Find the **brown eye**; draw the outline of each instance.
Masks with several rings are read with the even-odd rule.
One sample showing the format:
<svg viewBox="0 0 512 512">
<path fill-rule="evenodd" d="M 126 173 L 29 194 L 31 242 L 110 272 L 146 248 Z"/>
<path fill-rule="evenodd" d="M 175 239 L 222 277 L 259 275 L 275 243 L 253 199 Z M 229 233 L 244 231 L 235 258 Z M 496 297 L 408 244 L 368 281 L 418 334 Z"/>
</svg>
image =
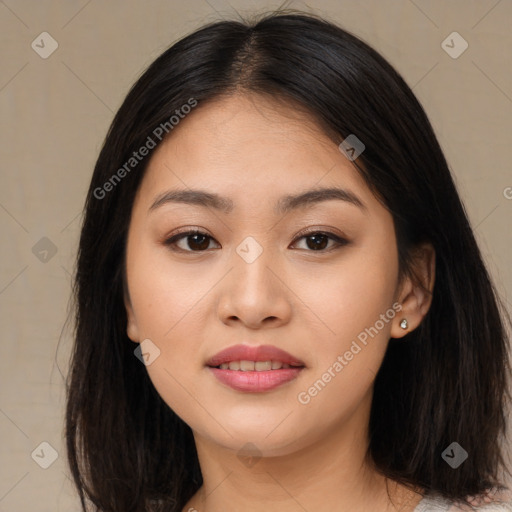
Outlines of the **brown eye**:
<svg viewBox="0 0 512 512">
<path fill-rule="evenodd" d="M 209 248 L 210 241 L 214 239 L 202 231 L 188 231 L 173 236 L 163 243 L 167 246 L 171 246 L 171 250 L 179 250 L 187 252 L 203 252 Z M 185 240 L 181 247 L 177 244 L 183 240 Z"/>
<path fill-rule="evenodd" d="M 349 243 L 347 240 L 328 232 L 324 232 L 312 231 L 312 232 L 300 234 L 302 235 L 295 239 L 297 240 L 306 239 L 306 249 L 310 251 L 317 252 L 326 252 L 339 246 L 347 245 Z M 328 247 L 328 245 L 330 240 L 335 242 Z"/>
<path fill-rule="evenodd" d="M 325 249 L 329 241 L 329 237 L 323 234 L 314 234 L 306 237 L 306 244 L 310 249 L 315 250 L 321 250 Z"/>
</svg>

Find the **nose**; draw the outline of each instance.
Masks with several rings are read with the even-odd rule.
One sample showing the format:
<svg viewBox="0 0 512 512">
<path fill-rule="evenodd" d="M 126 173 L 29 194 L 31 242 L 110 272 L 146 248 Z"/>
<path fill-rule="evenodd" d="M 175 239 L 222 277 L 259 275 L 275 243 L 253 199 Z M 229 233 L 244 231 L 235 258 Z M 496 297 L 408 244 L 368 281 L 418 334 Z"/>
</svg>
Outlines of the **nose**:
<svg viewBox="0 0 512 512">
<path fill-rule="evenodd" d="M 277 327 L 289 323 L 292 310 L 292 298 L 293 294 L 286 285 L 286 273 L 283 268 L 279 268 L 279 263 L 269 251 L 264 250 L 254 261 L 244 259 L 239 253 L 234 253 L 231 263 L 233 268 L 222 282 L 218 304 L 218 315 L 222 322 L 229 325 L 239 323 L 250 329 L 259 329 L 269 327 Z"/>
</svg>

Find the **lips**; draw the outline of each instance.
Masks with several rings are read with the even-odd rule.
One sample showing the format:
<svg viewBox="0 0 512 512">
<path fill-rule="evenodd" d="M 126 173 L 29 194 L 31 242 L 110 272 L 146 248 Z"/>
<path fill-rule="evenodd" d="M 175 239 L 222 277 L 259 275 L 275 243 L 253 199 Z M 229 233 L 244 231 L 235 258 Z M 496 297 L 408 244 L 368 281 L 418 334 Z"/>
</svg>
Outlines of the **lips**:
<svg viewBox="0 0 512 512">
<path fill-rule="evenodd" d="M 206 365 L 215 378 L 223 384 L 237 391 L 257 393 L 269 391 L 295 379 L 306 368 L 303 361 L 283 350 L 270 345 L 265 345 L 254 347 L 243 345 L 235 345 L 218 353 L 208 360 Z"/>
<path fill-rule="evenodd" d="M 304 367 L 305 365 L 303 361 L 283 350 L 271 345 L 262 345 L 257 347 L 239 344 L 227 348 L 216 354 L 207 361 L 206 365 L 210 367 L 217 367 L 224 363 L 240 361 L 252 361 L 256 362 L 271 361 L 276 361 L 296 367 Z"/>
</svg>

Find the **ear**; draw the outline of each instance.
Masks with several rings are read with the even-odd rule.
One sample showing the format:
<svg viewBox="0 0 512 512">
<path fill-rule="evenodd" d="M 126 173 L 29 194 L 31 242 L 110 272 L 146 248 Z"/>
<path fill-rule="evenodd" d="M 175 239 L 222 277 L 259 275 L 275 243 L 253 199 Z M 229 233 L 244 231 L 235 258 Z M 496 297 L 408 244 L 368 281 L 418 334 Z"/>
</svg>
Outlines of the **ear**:
<svg viewBox="0 0 512 512">
<path fill-rule="evenodd" d="M 130 339 L 134 342 L 140 343 L 139 331 L 135 316 L 133 310 L 130 299 L 125 292 L 124 298 L 124 302 L 127 315 L 127 334 Z"/>
<path fill-rule="evenodd" d="M 431 243 L 422 243 L 414 250 L 413 261 L 413 277 L 405 277 L 398 294 L 398 301 L 402 306 L 402 310 L 398 312 L 393 321 L 391 332 L 391 338 L 401 338 L 418 327 L 429 310 L 432 302 L 435 277 L 435 250 Z M 407 328 L 403 329 L 400 324 L 405 318 L 408 324 Z"/>
</svg>

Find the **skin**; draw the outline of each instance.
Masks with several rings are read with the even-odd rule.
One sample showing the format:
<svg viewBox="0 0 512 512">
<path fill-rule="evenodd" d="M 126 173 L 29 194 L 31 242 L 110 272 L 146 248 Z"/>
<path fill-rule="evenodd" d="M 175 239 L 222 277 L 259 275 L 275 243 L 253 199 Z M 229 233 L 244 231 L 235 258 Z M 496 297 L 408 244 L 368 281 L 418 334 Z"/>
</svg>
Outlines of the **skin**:
<svg viewBox="0 0 512 512">
<path fill-rule="evenodd" d="M 399 284 L 397 246 L 392 216 L 372 194 L 351 162 L 311 119 L 298 112 L 260 96 L 237 95 L 197 106 L 153 153 L 133 206 L 126 254 L 128 295 L 125 300 L 128 317 L 127 334 L 136 343 L 149 338 L 161 354 L 146 367 L 153 384 L 166 403 L 192 428 L 205 483 L 182 511 L 216 512 L 221 510 L 270 511 L 412 511 L 421 498 L 420 489 L 407 489 L 381 476 L 365 456 L 368 445 L 368 424 L 374 381 L 390 338 L 400 338 L 418 326 L 430 307 L 431 295 L 408 278 Z M 238 343 L 275 345 L 304 361 L 306 366 L 296 379 L 264 394 L 235 391 L 218 381 L 205 365 L 209 358 L 224 348 Z M 374 324 L 396 301 L 402 308 L 307 405 L 298 402 L 298 394 L 309 389 L 349 348 L 360 332 Z M 331 185 L 349 190 L 365 204 L 364 210 L 348 202 L 333 199 L 309 205 L 283 215 L 274 213 L 274 204 L 282 196 Z M 231 213 L 184 203 L 167 203 L 149 212 L 156 197 L 170 189 L 204 189 L 232 199 L 234 207 Z M 418 254 L 415 268 L 423 285 L 431 292 L 434 281 L 434 249 L 426 244 Z M 249 235 L 257 241 L 264 252 L 249 265 L 235 250 Z M 315 250 L 310 238 L 297 238 L 302 230 L 311 228 L 311 232 L 328 231 L 349 241 L 339 247 L 334 240 L 320 238 L 322 250 Z M 164 243 L 171 235 L 196 227 L 212 238 L 182 237 L 175 253 Z M 249 442 L 257 448 L 248 463 L 241 448 Z M 406 317 L 409 325 L 405 331 L 398 324 Z"/>
</svg>

